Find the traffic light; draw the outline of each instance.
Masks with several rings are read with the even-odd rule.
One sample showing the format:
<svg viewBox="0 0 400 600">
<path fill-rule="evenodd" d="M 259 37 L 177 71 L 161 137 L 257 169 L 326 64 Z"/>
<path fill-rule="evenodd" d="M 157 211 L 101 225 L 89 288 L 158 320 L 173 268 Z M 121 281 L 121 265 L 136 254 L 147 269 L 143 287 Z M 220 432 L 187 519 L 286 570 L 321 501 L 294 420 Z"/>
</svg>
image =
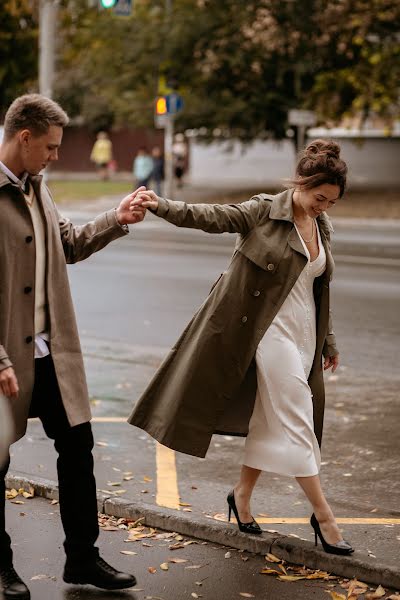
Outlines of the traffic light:
<svg viewBox="0 0 400 600">
<path fill-rule="evenodd" d="M 132 14 L 133 4 L 133 0 L 98 0 L 98 5 L 100 10 L 111 9 L 112 13 L 116 16 L 126 17 L 130 17 Z"/>
<path fill-rule="evenodd" d="M 156 99 L 156 115 L 163 115 L 167 114 L 167 101 L 165 96 L 161 96 Z"/>
<path fill-rule="evenodd" d="M 112 8 L 117 4 L 117 0 L 99 0 L 100 8 L 105 8 L 107 9 Z"/>
</svg>

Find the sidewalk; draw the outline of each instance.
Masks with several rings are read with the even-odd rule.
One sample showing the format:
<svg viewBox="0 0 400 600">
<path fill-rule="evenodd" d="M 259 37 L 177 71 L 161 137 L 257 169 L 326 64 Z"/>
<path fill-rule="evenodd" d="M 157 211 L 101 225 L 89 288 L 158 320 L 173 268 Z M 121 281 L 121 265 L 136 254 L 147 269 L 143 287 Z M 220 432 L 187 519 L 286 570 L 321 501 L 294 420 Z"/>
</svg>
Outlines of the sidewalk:
<svg viewBox="0 0 400 600">
<path fill-rule="evenodd" d="M 399 549 L 400 545 L 400 512 L 353 507 L 340 510 L 340 501 L 334 508 L 340 523 L 357 551 L 349 558 L 329 555 L 313 545 L 311 528 L 308 524 L 309 509 L 293 485 L 288 485 L 288 479 L 270 476 L 267 485 L 260 485 L 254 497 L 254 507 L 265 507 L 268 513 L 256 511 L 255 516 L 262 525 L 265 534 L 260 538 L 239 533 L 235 525 L 226 523 L 225 497 L 229 489 L 227 480 L 234 481 L 238 465 L 232 465 L 232 473 L 226 477 L 227 459 L 232 447 L 241 443 L 228 437 L 215 437 L 208 459 L 202 460 L 183 455 L 177 455 L 163 448 L 142 432 L 131 427 L 121 419 L 106 419 L 94 422 L 95 446 L 95 467 L 98 489 L 98 505 L 101 512 L 115 516 L 135 519 L 144 517 L 147 525 L 260 554 L 271 552 L 284 560 L 370 583 L 400 589 Z M 26 437 L 13 447 L 12 466 L 7 482 L 9 488 L 16 489 L 34 487 L 36 495 L 52 498 L 58 498 L 55 457 L 51 441 L 47 439 L 38 421 L 31 421 Z"/>
</svg>

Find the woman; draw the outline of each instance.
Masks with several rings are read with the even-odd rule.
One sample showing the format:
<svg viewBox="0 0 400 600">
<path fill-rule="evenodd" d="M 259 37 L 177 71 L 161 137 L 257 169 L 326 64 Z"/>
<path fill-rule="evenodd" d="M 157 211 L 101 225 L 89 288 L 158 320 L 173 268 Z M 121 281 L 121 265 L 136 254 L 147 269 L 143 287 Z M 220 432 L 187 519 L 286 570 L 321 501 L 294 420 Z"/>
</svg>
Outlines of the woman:
<svg viewBox="0 0 400 600">
<path fill-rule="evenodd" d="M 251 515 L 250 502 L 252 492 L 262 469 L 297 478 L 314 510 L 310 523 L 328 553 L 350 554 L 353 550 L 350 544 L 343 540 L 332 512 L 322 492 L 319 475 L 324 402 L 323 368 L 335 371 L 339 362 L 329 311 L 329 285 L 333 268 L 330 246 L 331 224 L 325 213 L 342 197 L 345 189 L 347 168 L 340 156 L 340 148 L 335 142 L 317 140 L 308 145 L 298 163 L 293 188 L 275 196 L 259 195 L 240 205 L 189 205 L 159 198 L 151 191 L 142 192 L 130 206 L 134 211 L 140 204 L 177 226 L 199 228 L 211 233 L 232 232 L 240 233 L 229 268 L 220 278 L 158 371 L 132 413 L 129 422 L 144 429 L 160 442 L 176 450 L 199 456 L 205 456 L 213 432 L 246 435 L 245 456 L 239 480 L 228 496 L 229 516 L 233 509 L 240 531 L 257 534 L 262 531 Z"/>
</svg>

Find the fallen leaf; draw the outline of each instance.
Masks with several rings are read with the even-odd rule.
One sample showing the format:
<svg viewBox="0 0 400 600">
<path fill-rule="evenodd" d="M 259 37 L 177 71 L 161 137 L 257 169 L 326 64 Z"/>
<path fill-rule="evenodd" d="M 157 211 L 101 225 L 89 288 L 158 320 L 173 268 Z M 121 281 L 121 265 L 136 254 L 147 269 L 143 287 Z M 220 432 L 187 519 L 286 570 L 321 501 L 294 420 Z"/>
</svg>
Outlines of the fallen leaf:
<svg viewBox="0 0 400 600">
<path fill-rule="evenodd" d="M 278 571 L 274 569 L 265 568 L 260 571 L 261 574 L 274 574 L 279 575 L 282 574 Z"/>
<path fill-rule="evenodd" d="M 177 564 L 185 563 L 189 561 L 187 559 L 177 558 L 171 558 L 173 559 L 169 559 L 169 562 Z"/>
<path fill-rule="evenodd" d="M 144 482 L 152 482 L 152 478 L 147 477 L 149 476 L 144 476 L 143 479 Z"/>
<path fill-rule="evenodd" d="M 367 593 L 365 596 L 365 600 L 373 600 L 381 598 L 386 594 L 385 590 L 380 584 L 377 589 L 373 592 L 371 593 Z"/>
<path fill-rule="evenodd" d="M 300 575 L 282 575 L 280 574 L 278 578 L 279 580 L 291 582 L 294 581 L 303 580 L 301 579 L 306 579 L 306 576 Z"/>
<path fill-rule="evenodd" d="M 252 594 L 244 592 L 240 592 L 239 595 L 246 598 L 253 598 L 256 597 Z"/>
<path fill-rule="evenodd" d="M 183 543 L 175 543 L 177 544 L 170 545 L 169 548 L 171 550 L 181 549 L 185 547 Z"/>
<path fill-rule="evenodd" d="M 121 482 L 107 482 L 107 486 L 121 486 Z"/>
<path fill-rule="evenodd" d="M 340 594 L 334 591 L 330 591 L 328 592 L 331 596 L 331 599 L 334 600 L 346 600 L 346 596 L 342 594 Z"/>
<path fill-rule="evenodd" d="M 54 500 L 51 500 L 50 505 L 56 505 L 60 502 L 56 499 L 52 499 Z"/>
<path fill-rule="evenodd" d="M 201 595 L 196 594 L 198 593 L 192 592 L 191 594 L 191 598 L 192 597 L 196 599 L 200 598 L 203 596 Z"/>
<path fill-rule="evenodd" d="M 126 550 L 123 550 L 119 552 L 126 555 L 137 555 L 137 553 L 133 551 Z"/>
<path fill-rule="evenodd" d="M 192 509 L 190 508 L 183 508 L 183 512 L 192 512 Z"/>
<path fill-rule="evenodd" d="M 274 555 L 270 553 L 267 553 L 265 556 L 265 560 L 272 562 L 278 563 L 282 562 L 281 559 L 280 559 Z"/>
<path fill-rule="evenodd" d="M 164 571 L 168 571 L 169 570 L 169 566 L 167 562 L 163 562 L 165 563 L 160 564 L 160 568 Z"/>
<path fill-rule="evenodd" d="M 183 502 L 179 502 L 179 506 L 186 507 L 184 506 L 188 507 L 193 506 L 189 503 Z"/>
<path fill-rule="evenodd" d="M 224 558 L 227 559 L 231 558 L 231 551 L 230 553 L 229 551 L 225 553 Z"/>
<path fill-rule="evenodd" d="M 21 505 L 25 504 L 25 502 L 20 500 L 11 500 L 10 502 L 14 504 Z"/>
<path fill-rule="evenodd" d="M 108 443 L 107 442 L 99 441 L 95 443 L 97 444 L 95 445 L 102 447 L 107 447 L 108 445 Z"/>
<path fill-rule="evenodd" d="M 192 565 L 185 567 L 185 569 L 196 570 L 201 568 L 205 565 Z"/>
<path fill-rule="evenodd" d="M 149 573 L 154 574 L 158 571 L 157 570 L 155 567 L 148 567 L 148 569 Z"/>
<path fill-rule="evenodd" d="M 132 476 L 124 476 L 123 479 L 125 481 L 129 481 L 133 479 L 135 477 L 131 475 Z"/>
<path fill-rule="evenodd" d="M 102 527 L 102 531 L 119 531 L 119 528 L 114 526 L 107 525 Z"/>
<path fill-rule="evenodd" d="M 396 594 L 393 594 L 386 599 L 388 600 L 399 600 L 400 598 L 400 594 L 394 593 Z"/>
<path fill-rule="evenodd" d="M 56 578 L 54 576 L 50 576 L 46 574 L 40 574 L 33 576 L 31 579 L 31 581 L 34 580 L 54 579 L 53 580 Z"/>
</svg>

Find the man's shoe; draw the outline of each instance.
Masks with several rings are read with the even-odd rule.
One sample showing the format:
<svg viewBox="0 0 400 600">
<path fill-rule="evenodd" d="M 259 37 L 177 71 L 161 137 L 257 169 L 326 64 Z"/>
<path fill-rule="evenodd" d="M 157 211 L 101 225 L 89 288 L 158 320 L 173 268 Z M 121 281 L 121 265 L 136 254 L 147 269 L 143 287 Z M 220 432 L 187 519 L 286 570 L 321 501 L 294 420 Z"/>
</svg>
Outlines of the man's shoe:
<svg viewBox="0 0 400 600">
<path fill-rule="evenodd" d="M 12 565 L 7 567 L 3 566 L 0 566 L 0 583 L 2 587 L 5 600 L 13 599 L 18 600 L 30 600 L 31 596 L 29 590 L 25 584 L 18 575 Z"/>
<path fill-rule="evenodd" d="M 65 567 L 63 578 L 66 583 L 79 585 L 90 584 L 99 588 L 110 590 L 115 590 L 129 588 L 136 585 L 136 580 L 134 576 L 129 574 L 123 573 L 115 569 L 100 557 L 97 557 L 94 561 L 88 564 L 69 564 L 68 561 Z"/>
</svg>

